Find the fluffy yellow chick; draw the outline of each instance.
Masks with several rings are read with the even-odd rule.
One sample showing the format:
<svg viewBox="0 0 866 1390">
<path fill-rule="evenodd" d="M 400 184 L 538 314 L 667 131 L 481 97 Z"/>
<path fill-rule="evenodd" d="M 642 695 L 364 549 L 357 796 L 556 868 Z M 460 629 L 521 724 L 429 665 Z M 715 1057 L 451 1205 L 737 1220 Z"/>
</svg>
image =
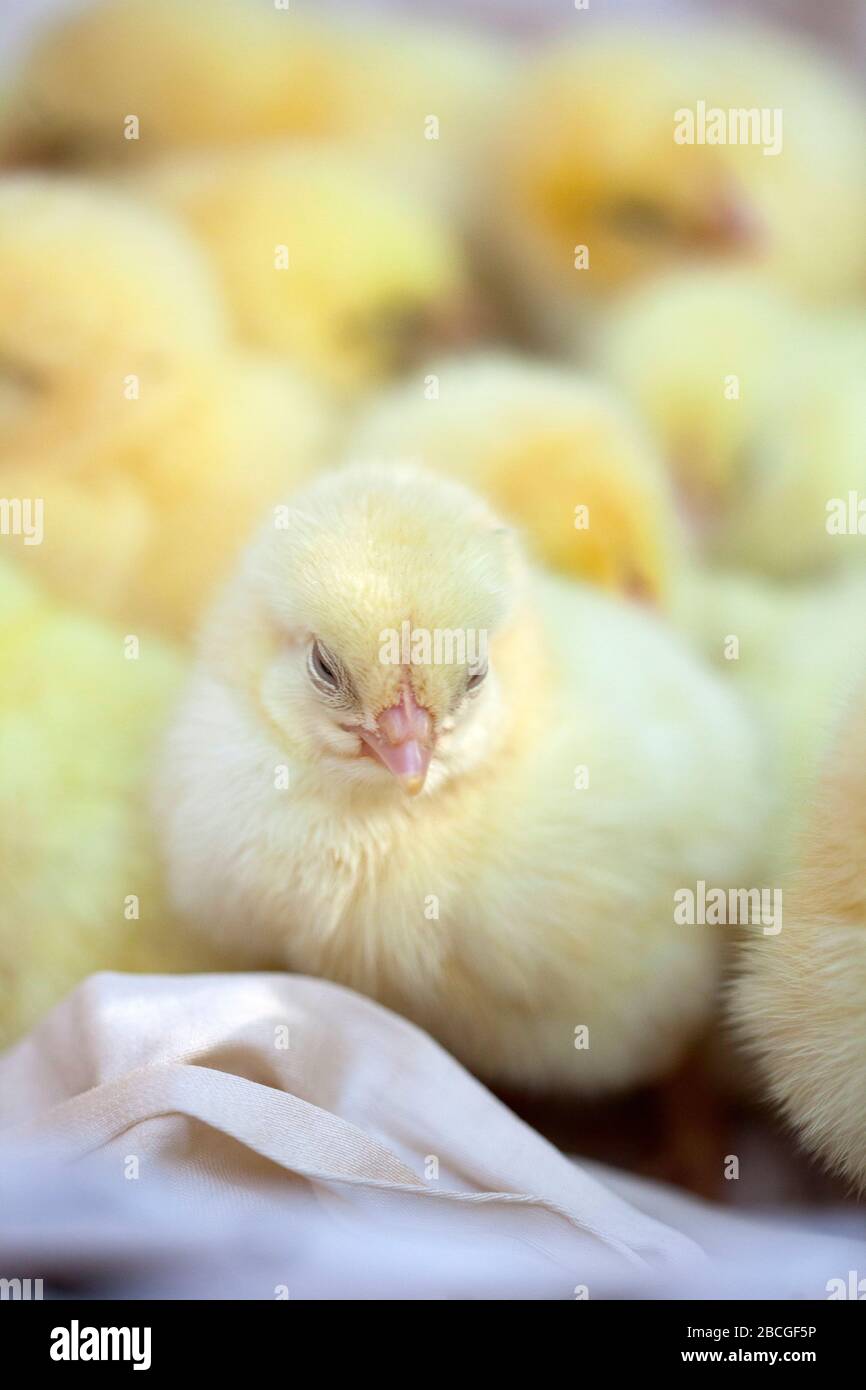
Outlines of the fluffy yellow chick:
<svg viewBox="0 0 866 1390">
<path fill-rule="evenodd" d="M 788 843 L 813 799 L 814 783 L 834 727 L 840 694 L 848 689 L 866 655 L 858 635 L 863 628 L 862 614 L 866 608 L 866 567 L 815 583 L 788 585 L 744 571 L 714 569 L 684 565 L 676 578 L 668 608 L 675 624 L 760 717 L 772 759 L 770 779 L 775 808 L 771 839 L 775 854 Z"/>
<path fill-rule="evenodd" d="M 715 551 L 722 557 L 786 579 L 835 570 L 866 561 L 866 315 L 809 318 L 799 334 L 778 347 L 779 370 L 775 388 L 760 419 L 746 462 L 729 494 L 715 539 Z"/>
<path fill-rule="evenodd" d="M 207 251 L 220 277 L 239 335 L 252 346 L 284 354 L 327 385 L 351 392 L 392 376 L 431 345 L 464 310 L 464 287 L 459 245 L 430 207 L 419 203 L 350 154 L 333 148 L 269 146 L 241 152 L 180 157 L 161 164 L 141 181 L 140 189 L 185 220 Z"/>
<path fill-rule="evenodd" d="M 275 5 L 237 0 L 101 0 L 48 26 L 38 37 L 11 91 L 4 140 L 7 153 L 40 162 L 86 163 L 140 160 L 163 149 L 240 142 L 284 130 L 318 133 L 328 130 L 332 108 L 339 105 L 342 67 L 328 51 L 328 30 Z M 129 116 L 136 117 L 139 126 L 132 139 L 127 133 Z"/>
<path fill-rule="evenodd" d="M 137 475 L 155 523 L 122 608 L 114 608 L 164 634 L 188 637 L 265 507 L 278 501 L 288 487 L 296 486 L 318 468 L 341 433 L 342 426 L 331 402 L 287 364 L 256 355 L 237 352 L 209 366 L 196 380 L 190 377 L 187 396 L 165 430 L 150 441 L 139 457 Z"/>
<path fill-rule="evenodd" d="M 716 932 L 674 924 L 674 891 L 697 880 L 748 882 L 765 807 L 760 750 L 739 704 L 651 614 L 527 567 L 513 538 L 481 500 L 455 482 L 411 468 L 361 467 L 323 475 L 262 530 L 205 626 L 199 664 L 168 744 L 157 802 L 174 900 L 206 936 L 231 948 L 239 958 L 325 975 L 368 993 L 420 1023 L 478 1072 L 500 1081 L 592 1092 L 651 1078 L 670 1064 L 708 1014 L 715 976 Z"/>
<path fill-rule="evenodd" d="M 334 431 L 328 403 L 291 366 L 235 351 L 228 341 L 217 290 L 193 241 L 162 215 L 120 194 L 75 179 L 19 176 L 0 185 L 0 496 L 40 503 L 45 519 L 41 545 L 11 536 L 16 559 L 33 567 L 64 596 L 129 624 L 149 623 L 165 633 L 187 633 L 231 556 L 263 509 L 313 468 Z"/>
<path fill-rule="evenodd" d="M 607 388 L 571 369 L 500 353 L 483 353 L 434 362 L 417 379 L 389 390 L 363 413 L 350 440 L 353 456 L 411 459 L 464 481 L 486 496 L 505 517 L 522 527 L 538 557 L 552 567 L 620 593 L 661 602 L 666 595 L 678 550 L 679 531 L 665 472 L 622 405 Z"/>
<path fill-rule="evenodd" d="M 432 139 L 430 117 L 438 119 L 440 139 L 464 143 L 501 84 L 505 59 L 491 40 L 483 41 L 450 27 L 397 23 L 369 14 L 326 19 L 311 5 L 254 0 L 103 0 L 48 26 L 37 39 L 13 86 L 0 134 L 7 155 L 44 162 L 133 164 L 168 150 L 241 144 L 277 136 L 334 136 L 351 140 L 411 140 L 421 159 L 436 152 L 422 143 Z M 139 121 L 133 139 L 128 133 L 130 115 Z"/>
<path fill-rule="evenodd" d="M 4 674 L 0 694 L 0 1043 L 10 1042 L 80 979 L 100 969 L 173 970 L 210 967 L 216 955 L 204 945 L 186 939 L 169 916 L 151 831 L 146 786 L 155 744 L 183 676 L 177 656 L 155 641 L 144 641 L 135 660 L 122 632 L 56 606 L 6 560 L 0 562 L 0 649 Z"/>
<path fill-rule="evenodd" d="M 215 282 L 193 240 L 167 218 L 128 196 L 86 180 L 38 175 L 8 175 L 0 180 L 0 467 L 51 458 L 58 467 L 98 464 L 101 451 L 114 450 L 175 407 L 186 363 L 192 356 L 211 355 L 228 341 L 225 319 Z"/>
<path fill-rule="evenodd" d="M 838 744 L 828 763 L 809 829 L 801 845 L 799 867 L 784 886 L 784 928 L 776 936 L 756 938 L 747 944 L 742 973 L 733 994 L 733 1012 L 740 1032 L 761 1067 L 770 1094 L 799 1133 L 805 1145 L 862 1190 L 866 1188 L 866 689 L 860 688 L 838 725 Z"/>
<path fill-rule="evenodd" d="M 575 305 L 589 298 L 598 301 L 663 269 L 694 260 L 728 260 L 754 265 L 770 278 L 811 299 L 840 298 L 863 284 L 866 277 L 866 124 L 862 99 L 842 72 L 827 64 L 817 51 L 776 33 L 742 23 L 721 27 L 618 29 L 561 42 L 532 65 L 497 131 L 485 196 L 489 235 L 503 245 L 516 281 L 539 291 L 558 334 L 573 330 Z"/>
<path fill-rule="evenodd" d="M 678 270 L 658 277 L 619 299 L 611 308 L 595 344 L 594 359 L 645 419 L 697 526 L 714 524 L 728 504 L 733 486 L 740 486 L 751 461 L 756 437 L 769 406 L 791 337 L 802 330 L 801 317 L 787 298 L 753 271 L 721 266 Z"/>
<path fill-rule="evenodd" d="M 856 313 L 806 311 L 747 271 L 716 269 L 674 272 L 620 300 L 611 313 L 598 353 L 607 373 L 648 422 L 656 446 L 667 461 L 690 520 L 708 552 L 721 561 L 789 579 L 835 569 L 862 558 L 866 533 L 866 318 Z"/>
</svg>

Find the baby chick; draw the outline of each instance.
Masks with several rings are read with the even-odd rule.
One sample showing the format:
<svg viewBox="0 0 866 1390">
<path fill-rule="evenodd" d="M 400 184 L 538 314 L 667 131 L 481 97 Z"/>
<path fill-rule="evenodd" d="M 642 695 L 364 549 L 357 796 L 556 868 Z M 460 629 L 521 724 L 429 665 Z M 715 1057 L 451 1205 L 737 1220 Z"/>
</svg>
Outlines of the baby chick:
<svg viewBox="0 0 866 1390">
<path fill-rule="evenodd" d="M 448 26 L 397 22 L 375 15 L 327 17 L 299 0 L 283 5 L 242 0 L 101 0 L 47 27 L 35 43 L 9 93 L 8 111 L 0 119 L 0 148 L 9 157 L 41 163 L 131 165 L 172 150 L 239 145 L 281 136 L 412 143 L 417 158 L 434 163 L 430 119 L 437 120 L 436 136 L 463 151 L 502 84 L 506 62 L 497 45 Z M 134 139 L 127 134 L 130 116 L 138 121 Z"/>
<path fill-rule="evenodd" d="M 853 569 L 814 583 L 786 584 L 744 571 L 712 569 L 694 563 L 678 571 L 667 611 L 675 624 L 717 670 L 719 675 L 746 700 L 760 718 L 771 757 L 770 785 L 775 809 L 768 837 L 776 863 L 801 823 L 803 812 L 812 805 L 815 783 L 834 725 L 840 696 L 856 677 L 862 659 L 854 636 L 861 630 L 866 598 L 866 568 Z"/>
<path fill-rule="evenodd" d="M 661 270 L 697 259 L 751 264 L 800 296 L 816 300 L 839 298 L 862 286 L 866 272 L 866 127 L 862 99 L 842 73 L 829 66 L 817 52 L 780 34 L 743 24 L 690 29 L 612 30 L 543 53 L 510 103 L 488 163 L 490 179 L 482 188 L 490 241 L 502 245 L 515 280 L 540 294 L 554 337 L 574 332 L 575 306 L 589 297 L 597 302 Z M 698 107 L 724 112 L 724 130 L 699 139 Z M 765 128 L 728 129 L 729 111 L 767 113 Z M 694 117 L 693 142 L 688 143 L 688 112 Z"/>
<path fill-rule="evenodd" d="M 351 392 L 394 375 L 447 330 L 450 321 L 464 314 L 464 285 L 459 245 L 436 214 L 348 153 L 332 148 L 268 146 L 237 153 L 180 158 L 162 163 L 140 182 L 141 190 L 184 220 L 206 249 L 220 277 L 239 334 L 251 346 L 280 353 L 329 386 Z"/>
<path fill-rule="evenodd" d="M 327 131 L 333 104 L 338 103 L 341 68 L 328 53 L 328 30 L 275 6 L 237 0 L 101 0 L 50 24 L 38 37 L 13 86 L 3 126 L 3 143 L 7 155 L 40 163 L 86 164 L 146 158 L 164 149 L 240 142 L 289 129 L 302 133 Z M 139 122 L 135 139 L 125 134 L 130 116 Z"/>
<path fill-rule="evenodd" d="M 866 373 L 866 321 L 862 314 L 804 310 L 748 272 L 718 269 L 710 271 L 679 271 L 619 300 L 601 337 L 600 355 L 607 372 L 649 423 L 656 444 L 670 468 L 694 531 L 714 559 L 788 579 L 839 569 L 863 556 L 862 533 L 849 523 L 849 494 L 866 499 L 866 408 L 862 386 Z M 840 510 L 843 528 L 836 527 L 830 512 Z"/>
<path fill-rule="evenodd" d="M 762 760 L 749 720 L 735 699 L 650 614 L 526 567 L 514 539 L 479 498 L 452 481 L 411 468 L 360 466 L 325 475 L 289 501 L 256 539 L 204 628 L 197 671 L 169 740 L 157 800 L 174 900 L 206 936 L 234 949 L 238 959 L 323 974 L 369 994 L 420 1023 L 478 1072 L 501 1081 L 590 1092 L 651 1078 L 668 1066 L 708 1014 L 715 979 L 716 933 L 674 924 L 674 890 L 697 879 L 748 881 L 764 812 Z"/>
<path fill-rule="evenodd" d="M 608 314 L 594 347 L 593 358 L 648 423 L 654 440 L 675 481 L 693 525 L 700 533 L 715 526 L 730 504 L 732 491 L 742 485 L 762 419 L 768 409 L 791 336 L 801 330 L 801 318 L 786 296 L 767 284 L 755 271 L 719 266 L 707 269 L 681 269 L 658 277 L 619 298 Z"/>
<path fill-rule="evenodd" d="M 36 175 L 5 176 L 0 182 L 0 466 L 50 460 L 58 467 L 93 464 L 175 408 L 187 360 L 227 344 L 227 329 L 215 282 L 193 241 L 167 218 L 127 196 L 87 180 Z"/>
<path fill-rule="evenodd" d="M 678 547 L 679 531 L 665 472 L 625 408 L 606 387 L 568 368 L 499 353 L 482 353 L 433 363 L 419 379 L 390 389 L 363 413 L 350 440 L 354 457 L 411 459 L 467 482 L 488 498 L 499 512 L 521 526 L 539 558 L 552 567 L 620 593 L 660 602 L 665 598 Z"/>
<path fill-rule="evenodd" d="M 732 487 L 714 542 L 716 553 L 724 559 L 786 579 L 840 570 L 866 559 L 866 316 L 861 314 L 812 316 L 779 349 L 776 385 L 761 415 L 736 487 Z"/>
<path fill-rule="evenodd" d="M 182 679 L 181 663 L 171 650 L 154 641 L 144 641 L 136 655 L 123 632 L 54 605 L 12 564 L 0 562 L 0 649 L 3 671 L 0 705 L 0 1045 L 10 1042 L 84 976 L 101 969 L 175 970 L 212 967 L 216 955 L 207 945 L 185 939 L 168 913 L 144 791 L 155 744 Z"/>
<path fill-rule="evenodd" d="M 330 405 L 291 365 L 236 352 L 228 338 L 218 293 L 196 245 L 164 215 L 101 186 L 68 177 L 16 176 L 0 184 L 0 496 L 41 500 L 45 514 L 44 539 L 40 545 L 17 544 L 14 554 L 65 597 L 129 624 L 148 624 L 167 634 L 187 634 L 232 554 L 264 507 L 305 476 L 335 432 Z"/>
<path fill-rule="evenodd" d="M 838 745 L 829 760 L 808 832 L 802 840 L 799 868 L 784 887 L 784 927 L 779 934 L 749 941 L 733 997 L 733 1010 L 738 1029 L 761 1066 L 771 1096 L 798 1131 L 807 1147 L 849 1178 L 860 1190 L 866 1189 L 866 689 L 860 687 L 838 724 Z"/>
</svg>

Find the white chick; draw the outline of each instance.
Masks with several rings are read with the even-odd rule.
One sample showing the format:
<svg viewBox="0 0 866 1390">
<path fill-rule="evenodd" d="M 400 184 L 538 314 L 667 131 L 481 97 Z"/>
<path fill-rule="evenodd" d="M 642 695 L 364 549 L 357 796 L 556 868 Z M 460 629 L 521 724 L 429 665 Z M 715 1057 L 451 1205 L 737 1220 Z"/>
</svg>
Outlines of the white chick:
<svg viewBox="0 0 866 1390">
<path fill-rule="evenodd" d="M 205 626 L 196 673 L 168 743 L 157 799 L 174 901 L 202 931 L 246 960 L 324 975 L 369 994 L 423 1025 L 479 1074 L 504 1082 L 591 1092 L 652 1078 L 670 1065 L 708 1016 L 716 977 L 717 930 L 674 924 L 674 891 L 697 881 L 751 883 L 764 809 L 762 758 L 749 720 L 734 697 L 652 616 L 583 587 L 528 570 L 511 535 L 481 501 L 458 484 L 414 469 L 362 466 L 323 475 L 276 514 L 252 545 Z"/>
</svg>

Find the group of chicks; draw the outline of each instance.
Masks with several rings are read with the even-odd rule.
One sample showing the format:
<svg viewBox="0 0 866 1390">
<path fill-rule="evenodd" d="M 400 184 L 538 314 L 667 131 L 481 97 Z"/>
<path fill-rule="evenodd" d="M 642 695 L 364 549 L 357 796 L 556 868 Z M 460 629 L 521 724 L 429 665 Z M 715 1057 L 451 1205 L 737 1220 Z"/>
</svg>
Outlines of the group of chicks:
<svg viewBox="0 0 866 1390">
<path fill-rule="evenodd" d="M 596 27 L 576 10 L 567 38 L 535 49 L 358 15 L 339 23 L 263 0 L 102 0 L 43 32 L 0 96 L 0 499 L 41 499 L 45 536 L 0 535 L 0 798 L 0 1034 L 10 1040 L 90 970 L 282 966 L 335 977 L 414 1018 L 484 1077 L 511 1084 L 598 1094 L 664 1075 L 713 1014 L 720 971 L 720 930 L 675 923 L 673 893 L 694 883 L 751 888 L 797 869 L 794 919 L 775 939 L 747 930 L 733 1007 L 777 1099 L 822 1155 L 866 1183 L 866 779 L 836 750 L 864 747 L 866 551 L 866 121 L 862 99 L 814 50 L 744 24 L 683 32 Z M 673 112 L 696 102 L 784 112 L 782 148 L 674 142 Z M 382 662 L 381 634 L 409 623 L 420 632 L 484 632 L 490 649 L 474 663 Z M 853 510 L 854 527 L 827 528 L 833 498 Z M 159 742 L 186 679 L 186 693 L 163 756 Z"/>
</svg>

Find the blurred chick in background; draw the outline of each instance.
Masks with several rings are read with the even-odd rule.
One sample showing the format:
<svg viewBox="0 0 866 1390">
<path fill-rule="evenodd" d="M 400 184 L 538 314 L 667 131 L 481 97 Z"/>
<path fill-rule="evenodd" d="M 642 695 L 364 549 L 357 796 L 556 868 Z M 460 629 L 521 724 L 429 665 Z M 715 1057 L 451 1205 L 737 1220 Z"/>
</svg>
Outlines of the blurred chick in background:
<svg viewBox="0 0 866 1390">
<path fill-rule="evenodd" d="M 866 633 L 862 616 L 866 608 L 866 566 L 816 583 L 788 585 L 747 572 L 685 565 L 678 571 L 669 606 L 671 619 L 726 681 L 747 701 L 761 721 L 764 741 L 772 759 L 769 780 L 775 811 L 768 825 L 767 845 L 773 865 L 777 867 L 813 798 L 815 782 L 836 723 L 840 693 L 847 689 L 866 660 Z"/>
<path fill-rule="evenodd" d="M 208 254 L 220 280 L 240 338 L 252 346 L 282 354 L 327 385 L 350 393 L 397 375 L 411 361 L 456 330 L 466 311 L 467 290 L 459 242 L 431 205 L 406 194 L 382 172 L 339 149 L 312 145 L 304 147 L 268 146 L 232 153 L 180 158 L 160 164 L 140 181 L 139 189 L 185 221 Z"/>
<path fill-rule="evenodd" d="M 143 622 L 169 633 L 187 633 L 233 553 L 265 506 L 312 469 L 335 430 L 320 394 L 289 366 L 240 353 L 231 346 L 218 291 L 195 244 L 167 218 L 123 194 L 73 178 L 21 174 L 0 182 L 0 495 L 43 499 L 46 535 L 41 546 L 16 545 L 14 558 L 33 567 L 66 598 L 133 624 Z"/>
<path fill-rule="evenodd" d="M 239 145 L 281 136 L 337 138 L 385 148 L 406 142 L 431 166 L 435 148 L 424 145 L 428 121 L 434 115 L 442 139 L 465 156 L 504 80 L 506 57 L 495 44 L 443 25 L 398 24 L 366 12 L 328 20 L 312 5 L 295 0 L 283 7 L 254 0 L 103 0 L 48 26 L 35 42 L 11 91 L 6 116 L 0 120 L 0 154 L 18 161 L 109 166 L 148 160 L 165 151 Z M 124 121 L 131 113 L 139 119 L 139 140 L 124 139 Z M 457 172 L 458 161 L 450 158 L 450 174 Z"/>
<path fill-rule="evenodd" d="M 807 1146 L 862 1191 L 866 1188 L 866 688 L 859 688 L 837 725 L 838 742 L 826 765 L 821 791 L 799 850 L 799 866 L 784 888 L 784 929 L 775 937 L 755 937 L 744 950 L 742 973 L 732 994 L 733 1014 L 740 1033 L 760 1065 L 770 1093 Z"/>
<path fill-rule="evenodd" d="M 126 659 L 123 632 L 55 605 L 15 567 L 0 562 L 0 650 L 4 677 L 0 689 L 0 1045 L 13 1040 L 84 976 L 102 969 L 155 970 L 207 969 L 217 958 L 204 944 L 185 939 L 169 913 L 156 856 L 146 792 L 155 743 L 180 686 L 182 671 L 176 655 L 155 641 L 143 641 L 137 659 Z"/>
<path fill-rule="evenodd" d="M 862 536 L 856 529 L 837 534 L 827 530 L 831 499 L 847 502 L 851 491 L 866 496 L 866 314 L 805 311 L 750 272 L 683 270 L 661 278 L 617 302 L 600 336 L 598 355 L 608 374 L 648 422 L 657 446 L 669 465 L 693 529 L 710 557 L 772 575 L 794 579 L 836 569 L 863 558 Z"/>
<path fill-rule="evenodd" d="M 799 314 L 786 298 L 753 271 L 723 267 L 681 269 L 658 277 L 619 298 L 608 310 L 593 350 L 593 358 L 646 421 L 675 482 L 694 530 L 707 541 L 744 472 L 791 336 L 800 326 Z"/>
<path fill-rule="evenodd" d="M 328 474 L 290 500 L 286 527 L 265 526 L 207 622 L 197 671 L 167 748 L 158 803 L 174 900 L 204 934 L 249 960 L 325 975 L 368 993 L 425 1026 L 477 1072 L 501 1081 L 589 1093 L 650 1079 L 672 1064 L 709 1013 L 716 975 L 717 933 L 674 925 L 674 889 L 702 877 L 714 883 L 751 882 L 764 813 L 764 772 L 755 734 L 738 701 L 652 616 L 588 588 L 527 570 L 512 536 L 479 499 L 452 481 L 412 469 L 361 467 Z M 467 651 L 454 659 L 384 660 L 383 640 L 409 622 L 412 634 L 463 633 Z M 579 1025 L 589 1028 L 589 1048 L 574 1044 Z"/>
<path fill-rule="evenodd" d="M 419 379 L 375 397 L 349 438 L 352 457 L 410 459 L 473 485 L 504 515 L 522 528 L 537 557 L 550 566 L 626 596 L 665 602 L 682 539 L 665 473 L 627 409 L 606 387 L 567 367 L 490 351 L 433 362 Z"/>
<path fill-rule="evenodd" d="M 740 485 L 733 489 L 714 548 L 720 556 L 787 579 L 863 564 L 866 559 L 866 312 L 831 315 L 807 320 L 781 353 L 778 380 L 753 441 Z"/>
<path fill-rule="evenodd" d="M 826 64 L 815 49 L 738 19 L 736 26 L 696 26 L 688 32 L 620 27 L 570 44 L 560 42 L 531 64 L 522 86 L 512 96 L 491 153 L 482 209 L 491 242 L 499 242 L 515 284 L 535 299 L 529 313 L 546 324 L 551 341 L 573 341 L 577 308 L 589 300 L 596 304 L 660 271 L 694 260 L 746 263 L 805 300 L 829 301 L 863 289 L 866 276 L 866 124 L 863 101 L 839 70 Z M 765 155 L 775 144 L 769 124 L 766 143 L 676 143 L 674 113 L 702 109 L 782 111 L 780 149 Z M 575 269 L 575 247 L 588 247 L 588 268 Z"/>
<path fill-rule="evenodd" d="M 193 241 L 167 218 L 119 192 L 84 180 L 24 174 L 3 177 L 0 187 L 0 462 L 39 465 L 48 457 L 64 468 L 101 463 L 141 432 L 170 413 L 182 388 L 187 363 L 228 344 L 227 325 L 213 278 Z M 133 410 L 124 389 L 134 377 L 144 384 Z"/>
</svg>

